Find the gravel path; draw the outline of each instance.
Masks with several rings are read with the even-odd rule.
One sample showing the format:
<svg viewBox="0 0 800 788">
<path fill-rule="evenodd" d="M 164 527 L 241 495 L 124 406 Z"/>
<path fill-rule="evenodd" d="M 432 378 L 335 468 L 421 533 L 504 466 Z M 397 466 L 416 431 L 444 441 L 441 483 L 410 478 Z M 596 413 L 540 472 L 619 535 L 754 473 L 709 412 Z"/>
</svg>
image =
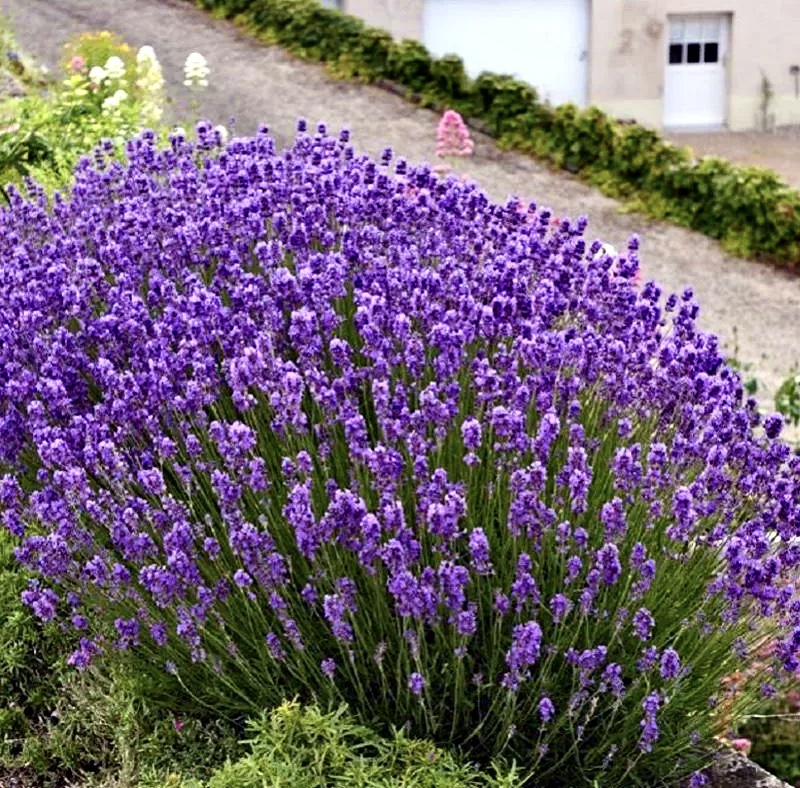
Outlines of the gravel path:
<svg viewBox="0 0 800 788">
<path fill-rule="evenodd" d="M 121 34 L 131 45 L 151 44 L 155 49 L 168 79 L 174 118 L 194 116 L 181 82 L 184 57 L 193 49 L 205 55 L 212 70 L 210 87 L 201 97 L 201 114 L 218 123 L 236 117 L 238 133 L 251 133 L 261 121 L 267 123 L 281 143 L 291 138 L 297 117 L 325 120 L 332 131 L 349 126 L 356 146 L 376 156 L 387 145 L 411 161 L 431 161 L 438 117 L 380 89 L 333 81 L 319 65 L 297 61 L 281 50 L 254 42 L 227 23 L 216 21 L 181 0 L 0 0 L 0 11 L 9 17 L 21 47 L 53 68 L 57 65 L 66 38 L 83 31 L 109 29 Z M 754 367 L 766 406 L 773 391 L 800 358 L 800 277 L 726 255 L 715 242 L 696 233 L 619 211 L 621 206 L 565 173 L 552 171 L 525 156 L 499 151 L 490 139 L 476 135 L 476 155 L 462 168 L 495 199 L 504 200 L 512 194 L 550 207 L 559 216 L 589 215 L 589 233 L 621 248 L 633 232 L 642 235 L 642 255 L 645 277 L 657 279 L 668 292 L 692 286 L 701 304 L 701 322 L 705 328 L 718 334 L 732 352 L 738 342 L 738 358 Z"/>
</svg>

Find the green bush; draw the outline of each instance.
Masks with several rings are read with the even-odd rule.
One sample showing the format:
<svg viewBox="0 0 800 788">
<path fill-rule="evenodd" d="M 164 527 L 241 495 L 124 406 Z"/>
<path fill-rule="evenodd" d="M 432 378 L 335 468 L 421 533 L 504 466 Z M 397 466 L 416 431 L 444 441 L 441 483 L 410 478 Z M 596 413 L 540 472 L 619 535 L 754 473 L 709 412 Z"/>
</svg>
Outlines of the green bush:
<svg viewBox="0 0 800 788">
<path fill-rule="evenodd" d="M 26 96 L 0 101 L 0 195 L 6 196 L 5 186 L 10 183 L 19 184 L 25 177 L 32 177 L 49 190 L 64 188 L 71 181 L 73 168 L 81 156 L 90 152 L 102 140 L 111 142 L 118 154 L 122 156 L 124 142 L 145 127 L 159 127 L 164 105 L 162 73 L 157 60 L 146 58 L 137 63 L 137 53 L 112 34 L 105 31 L 98 33 L 84 33 L 66 44 L 63 79 L 50 85 L 49 90 L 31 89 Z M 92 67 L 102 67 L 112 56 L 121 58 L 126 71 L 122 77 L 106 76 L 100 84 L 94 84 L 90 75 Z"/>
<path fill-rule="evenodd" d="M 474 80 L 467 79 L 461 59 L 451 54 L 436 60 L 419 41 L 394 42 L 387 33 L 370 27 L 358 19 L 324 7 L 315 0 L 194 0 L 195 4 L 228 18 L 240 17 L 254 32 L 303 56 L 329 63 L 335 74 L 371 80 L 392 79 L 427 104 L 443 103 L 485 124 L 487 130 L 505 146 L 543 158 L 560 167 L 579 173 L 611 195 L 632 199 L 632 206 L 658 217 L 667 218 L 720 240 L 727 250 L 743 256 L 761 256 L 792 265 L 800 260 L 800 193 L 786 185 L 774 172 L 758 168 L 737 166 L 710 156 L 694 162 L 689 150 L 672 145 L 655 132 L 635 124 L 621 124 L 594 107 L 582 110 L 570 105 L 553 108 L 540 102 L 534 88 L 509 76 L 483 73 Z"/>
<path fill-rule="evenodd" d="M 10 765 L 17 763 L 30 744 L 49 724 L 61 691 L 61 682 L 65 673 L 61 656 L 68 639 L 54 626 L 44 626 L 37 621 L 29 609 L 22 604 L 20 596 L 28 581 L 14 560 L 11 539 L 4 527 L 0 529 L 0 764 Z"/>
<path fill-rule="evenodd" d="M 194 777 L 154 770 L 143 776 L 138 788 L 260 788 L 266 786 L 292 786 L 296 788 L 327 788 L 332 785 L 354 788 L 510 788 L 520 784 L 512 771 L 503 773 L 497 768 L 493 776 L 457 762 L 453 756 L 424 741 L 408 739 L 401 732 L 389 739 L 383 739 L 370 730 L 356 723 L 348 716 L 344 707 L 335 712 L 323 713 L 316 707 L 304 708 L 291 701 L 250 724 L 251 738 L 245 742 L 251 752 L 239 760 L 230 761 L 203 782 Z"/>
<path fill-rule="evenodd" d="M 781 690 L 778 695 L 761 709 L 762 714 L 749 720 L 741 728 L 738 734 L 752 741 L 750 756 L 753 760 L 774 775 L 792 785 L 800 785 L 800 675 L 796 680 Z"/>
<path fill-rule="evenodd" d="M 236 739 L 240 731 L 235 725 L 199 715 L 185 716 L 159 698 L 161 687 L 150 684 L 148 677 L 130 670 L 124 662 L 116 662 L 106 673 L 95 670 L 79 675 L 64 665 L 63 653 L 76 639 L 54 625 L 42 626 L 19 598 L 28 581 L 12 557 L 10 538 L 4 528 L 0 529 L 0 770 L 17 770 L 26 775 L 26 779 L 47 788 L 63 785 L 65 778 L 114 775 L 132 781 L 140 771 L 151 772 L 180 768 L 202 778 L 240 750 Z M 149 700 L 157 700 L 157 711 L 150 707 Z"/>
</svg>

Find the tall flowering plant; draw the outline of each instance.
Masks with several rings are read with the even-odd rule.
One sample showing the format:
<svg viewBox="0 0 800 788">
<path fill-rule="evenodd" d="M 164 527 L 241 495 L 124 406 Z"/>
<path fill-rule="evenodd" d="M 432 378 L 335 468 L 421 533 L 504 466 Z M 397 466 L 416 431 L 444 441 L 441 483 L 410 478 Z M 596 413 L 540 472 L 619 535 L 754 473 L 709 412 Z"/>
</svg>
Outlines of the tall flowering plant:
<svg viewBox="0 0 800 788">
<path fill-rule="evenodd" d="M 66 46 L 71 55 L 66 63 L 66 75 L 54 96 L 48 119 L 59 135 L 56 146 L 67 159 L 74 150 L 81 154 L 105 138 L 112 139 L 118 145 L 145 127 L 158 123 L 162 117 L 165 100 L 163 71 L 152 47 L 144 45 L 136 52 L 106 32 L 85 34 Z"/>
<path fill-rule="evenodd" d="M 69 662 L 79 668 L 118 650 L 127 652 L 221 712 L 259 709 L 295 695 L 348 704 L 364 719 L 402 726 L 483 757 L 503 753 L 525 764 L 541 787 L 591 781 L 620 785 L 676 780 L 700 768 L 731 715 L 754 700 L 752 692 L 727 693 L 724 681 L 770 640 L 770 655 L 750 684 L 769 689 L 772 671 L 798 667 L 800 608 L 791 578 L 798 564 L 798 459 L 779 438 L 780 418 L 762 418 L 720 353 L 718 340 L 696 328 L 698 308 L 690 291 L 664 298 L 654 282 L 635 290 L 637 242 L 615 260 L 584 238 L 585 218 L 551 227 L 549 212 L 491 203 L 477 188 L 383 156 L 381 165 L 355 155 L 346 131 L 336 138 L 302 129 L 291 149 L 279 153 L 267 132 L 220 147 L 219 133 L 201 123 L 195 145 L 175 134 L 163 151 L 149 132 L 128 144 L 125 166 L 97 155 L 81 161 L 71 195 L 48 204 L 37 192 L 0 212 L 0 461 L 7 468 L 0 485 L 4 524 L 21 540 L 16 557 L 35 574 L 24 600 L 44 620 L 60 618 L 82 638 Z"/>
<path fill-rule="evenodd" d="M 451 167 L 449 161 L 458 158 L 465 158 L 471 156 L 474 151 L 474 143 L 470 135 L 469 130 L 460 114 L 453 110 L 445 110 L 437 126 L 436 139 L 436 156 L 444 160 L 443 164 L 438 166 L 437 171 L 444 173 L 450 172 Z"/>
</svg>

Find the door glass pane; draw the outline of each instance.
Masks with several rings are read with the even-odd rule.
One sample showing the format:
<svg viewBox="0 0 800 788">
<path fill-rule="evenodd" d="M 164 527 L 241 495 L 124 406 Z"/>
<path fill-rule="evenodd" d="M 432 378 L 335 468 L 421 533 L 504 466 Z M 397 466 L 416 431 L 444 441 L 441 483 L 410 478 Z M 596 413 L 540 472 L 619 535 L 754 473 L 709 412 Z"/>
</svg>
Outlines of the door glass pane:
<svg viewBox="0 0 800 788">
<path fill-rule="evenodd" d="M 679 44 L 670 44 L 669 49 L 669 63 L 673 65 L 683 63 L 683 51 L 684 49 L 683 44 L 677 43 Z"/>
<path fill-rule="evenodd" d="M 684 40 L 688 42 L 694 42 L 701 41 L 703 36 L 703 18 L 694 17 L 685 19 Z"/>
<path fill-rule="evenodd" d="M 683 20 L 671 20 L 670 27 L 670 42 L 683 42 L 684 24 Z"/>
<path fill-rule="evenodd" d="M 719 42 L 721 35 L 721 26 L 719 17 L 708 17 L 703 22 L 703 40 L 707 42 Z"/>
<path fill-rule="evenodd" d="M 692 64 L 701 63 L 701 43 L 689 43 L 686 48 L 687 52 L 686 62 Z"/>
<path fill-rule="evenodd" d="M 714 42 L 712 43 L 704 43 L 704 63 L 715 63 L 719 62 L 719 47 L 718 43 Z"/>
</svg>

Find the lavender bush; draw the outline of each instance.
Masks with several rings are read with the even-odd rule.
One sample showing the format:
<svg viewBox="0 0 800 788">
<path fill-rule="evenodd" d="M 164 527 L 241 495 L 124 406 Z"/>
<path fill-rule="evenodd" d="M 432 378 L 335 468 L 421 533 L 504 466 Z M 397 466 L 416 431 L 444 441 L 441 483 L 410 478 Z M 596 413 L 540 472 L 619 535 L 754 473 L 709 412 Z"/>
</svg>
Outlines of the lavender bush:
<svg viewBox="0 0 800 788">
<path fill-rule="evenodd" d="M 399 725 L 484 758 L 505 753 L 530 769 L 538 785 L 664 783 L 688 776 L 751 693 L 722 683 L 757 651 L 770 656 L 753 682 L 768 694 L 771 669 L 797 670 L 800 608 L 790 580 L 798 562 L 798 459 L 779 438 L 780 418 L 761 419 L 712 337 L 699 331 L 691 291 L 665 299 L 654 282 L 636 290 L 637 242 L 618 260 L 583 238 L 585 219 L 552 226 L 548 212 L 517 202 L 495 206 L 474 186 L 383 156 L 380 164 L 355 155 L 347 137 L 301 131 L 292 148 L 279 153 L 266 132 L 224 145 L 209 124 L 200 124 L 194 145 L 178 134 L 163 151 L 150 132 L 129 143 L 125 166 L 98 153 L 80 164 L 71 194 L 49 203 L 35 188 L 0 214 L 0 459 L 7 471 L 0 486 L 5 524 L 21 540 L 17 558 L 38 576 L 24 599 L 43 620 L 60 619 L 82 635 L 70 662 L 79 668 L 118 650 L 165 670 L 187 693 L 223 712 L 260 710 L 295 695 L 349 706 L 364 720 Z"/>
</svg>

